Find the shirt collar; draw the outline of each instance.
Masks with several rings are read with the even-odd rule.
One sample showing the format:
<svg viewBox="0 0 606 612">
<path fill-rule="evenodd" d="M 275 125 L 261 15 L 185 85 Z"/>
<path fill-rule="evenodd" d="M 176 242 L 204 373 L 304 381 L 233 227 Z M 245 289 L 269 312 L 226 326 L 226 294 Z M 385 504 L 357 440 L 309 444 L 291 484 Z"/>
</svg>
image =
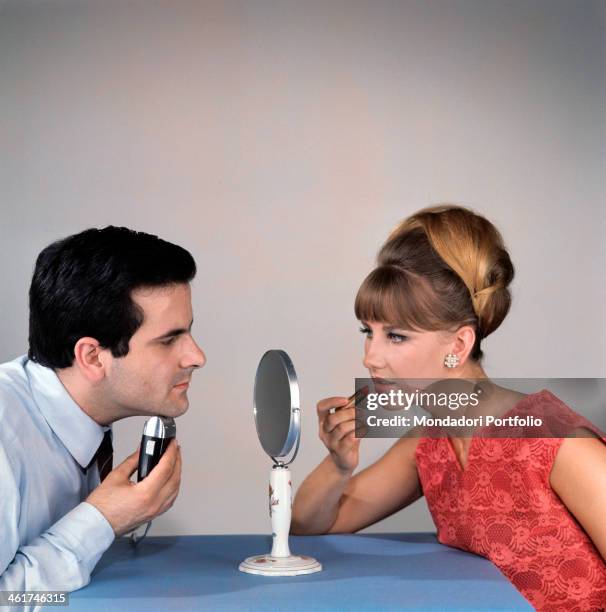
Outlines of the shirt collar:
<svg viewBox="0 0 606 612">
<path fill-rule="evenodd" d="M 48 424 L 80 466 L 86 469 L 102 441 L 105 431 L 111 428 L 101 426 L 85 413 L 69 394 L 54 371 L 30 360 L 26 360 L 25 367 L 34 400 Z"/>
</svg>

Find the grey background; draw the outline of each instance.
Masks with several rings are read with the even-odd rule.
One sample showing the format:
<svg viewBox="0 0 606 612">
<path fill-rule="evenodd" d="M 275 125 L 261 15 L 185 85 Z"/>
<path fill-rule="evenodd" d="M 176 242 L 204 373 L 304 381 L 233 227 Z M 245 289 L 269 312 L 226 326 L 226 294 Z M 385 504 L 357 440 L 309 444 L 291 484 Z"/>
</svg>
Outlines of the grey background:
<svg viewBox="0 0 606 612">
<path fill-rule="evenodd" d="M 27 350 L 27 288 L 37 252 L 53 240 L 88 227 L 119 224 L 161 235 L 190 249 L 200 266 L 194 285 L 195 336 L 208 355 L 208 365 L 194 377 L 190 411 L 177 422 L 185 460 L 182 492 L 172 510 L 154 523 L 155 534 L 269 532 L 266 493 L 270 460 L 261 452 L 252 418 L 252 384 L 257 361 L 267 348 L 284 348 L 292 356 L 301 383 L 303 440 L 293 471 L 295 486 L 325 455 L 316 431 L 315 402 L 328 395 L 352 393 L 354 376 L 363 377 L 362 343 L 353 314 L 353 297 L 384 237 L 400 219 L 428 204 L 449 200 L 470 206 L 492 219 L 504 236 L 517 269 L 512 312 L 498 331 L 485 342 L 487 373 L 505 377 L 606 377 L 604 204 L 605 4 L 598 1 L 333 1 L 95 2 L 10 0 L 0 3 L 0 270 L 3 290 L 0 317 L 0 359 L 7 360 Z M 423 501 L 375 526 L 375 530 L 420 530 L 434 527 Z M 141 434 L 140 418 L 116 424 L 117 460 L 134 450 Z M 362 447 L 362 466 L 376 460 L 393 441 L 370 440 Z"/>
</svg>

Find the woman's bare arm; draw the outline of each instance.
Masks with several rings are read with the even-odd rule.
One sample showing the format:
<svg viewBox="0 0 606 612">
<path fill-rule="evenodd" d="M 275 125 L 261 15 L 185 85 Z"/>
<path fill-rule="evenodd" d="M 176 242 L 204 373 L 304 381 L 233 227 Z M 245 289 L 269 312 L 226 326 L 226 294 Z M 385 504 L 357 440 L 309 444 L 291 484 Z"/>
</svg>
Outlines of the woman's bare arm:
<svg viewBox="0 0 606 612">
<path fill-rule="evenodd" d="M 550 484 L 559 497 L 585 530 L 606 562 L 606 445 L 599 438 L 595 437 L 574 437 L 565 439 L 559 449 L 550 474 Z M 584 430 L 584 435 L 588 435 L 588 430 Z"/>
<path fill-rule="evenodd" d="M 348 533 L 360 530 L 394 513 L 422 496 L 414 455 L 418 441 L 417 437 L 406 437 L 399 440 L 375 463 L 354 476 L 337 468 L 330 453 L 306 479 L 298 490 L 293 508 L 292 534 Z"/>
<path fill-rule="evenodd" d="M 361 471 L 350 480 L 339 502 L 338 513 L 335 521 L 329 530 L 329 533 L 346 533 L 355 532 L 377 522 L 407 506 L 421 497 L 422 493 L 415 460 L 415 452 L 418 442 L 417 437 L 407 437 L 399 439 L 378 461 Z"/>
</svg>

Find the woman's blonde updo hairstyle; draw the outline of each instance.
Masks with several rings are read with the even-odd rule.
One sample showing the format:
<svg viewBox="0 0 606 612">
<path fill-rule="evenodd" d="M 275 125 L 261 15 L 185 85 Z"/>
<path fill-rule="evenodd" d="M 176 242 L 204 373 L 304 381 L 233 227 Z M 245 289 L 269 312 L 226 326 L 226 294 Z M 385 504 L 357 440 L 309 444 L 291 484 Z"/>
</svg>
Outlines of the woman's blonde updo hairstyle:
<svg viewBox="0 0 606 612">
<path fill-rule="evenodd" d="M 408 329 L 427 330 L 455 330 L 468 323 L 475 327 L 476 341 L 469 356 L 478 362 L 483 356 L 479 343 L 500 325 L 510 308 L 511 296 L 508 286 L 514 277 L 514 268 L 499 232 L 486 218 L 464 207 L 452 205 L 440 205 L 421 210 L 404 220 L 390 235 L 377 256 L 377 266 L 362 283 L 355 300 L 355 313 L 359 320 L 384 322 Z"/>
</svg>

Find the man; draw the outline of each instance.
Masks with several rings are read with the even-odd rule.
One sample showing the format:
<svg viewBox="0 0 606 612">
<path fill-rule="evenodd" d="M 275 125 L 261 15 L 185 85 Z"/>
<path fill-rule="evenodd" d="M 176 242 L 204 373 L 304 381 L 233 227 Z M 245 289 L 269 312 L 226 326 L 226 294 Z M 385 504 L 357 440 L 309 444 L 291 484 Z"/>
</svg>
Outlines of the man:
<svg viewBox="0 0 606 612">
<path fill-rule="evenodd" d="M 191 337 L 192 315 L 190 283 L 196 273 L 195 261 L 185 249 L 150 235 L 112 226 L 100 230 L 90 229 L 51 244 L 38 257 L 30 289 L 29 355 L 0 366 L 0 590 L 75 590 L 87 584 L 95 564 L 114 539 L 168 510 L 178 494 L 181 471 L 181 453 L 174 440 L 156 467 L 140 484 L 129 481 L 137 468 L 138 450 L 111 472 L 111 422 L 133 415 L 179 416 L 188 409 L 187 389 L 194 369 L 204 366 L 206 356 Z"/>
</svg>

